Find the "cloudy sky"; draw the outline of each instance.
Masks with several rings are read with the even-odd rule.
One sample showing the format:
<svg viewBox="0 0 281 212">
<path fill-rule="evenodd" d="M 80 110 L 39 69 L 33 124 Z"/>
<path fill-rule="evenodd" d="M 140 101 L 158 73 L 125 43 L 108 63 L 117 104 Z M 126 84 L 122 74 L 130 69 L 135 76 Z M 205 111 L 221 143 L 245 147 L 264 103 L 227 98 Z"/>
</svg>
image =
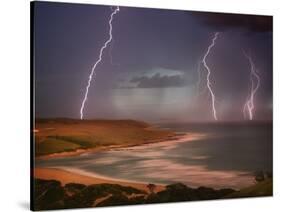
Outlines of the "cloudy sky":
<svg viewBox="0 0 281 212">
<path fill-rule="evenodd" d="M 206 69 L 201 66 L 201 80 L 198 84 L 198 65 L 211 42 L 215 32 L 220 32 L 215 45 L 206 60 L 212 72 L 210 77 L 211 85 L 216 96 L 216 106 L 218 119 L 222 121 L 243 120 L 243 106 L 249 95 L 250 87 L 250 65 L 243 51 L 251 56 L 261 80 L 260 85 L 255 97 L 254 120 L 272 120 L 272 18 L 268 16 L 262 16 L 240 15 L 140 8 L 120 7 L 120 12 L 114 16 L 113 27 L 113 41 L 104 52 L 103 59 L 96 70 L 96 77 L 90 88 L 84 112 L 84 118 L 129 119 L 137 119 L 154 122 L 169 121 L 213 121 L 210 96 L 206 87 Z M 80 109 L 91 68 L 98 58 L 99 50 L 108 38 L 108 21 L 114 7 L 91 5 L 36 2 L 34 7 L 35 88 L 36 117 L 61 117 L 80 118 Z"/>
</svg>

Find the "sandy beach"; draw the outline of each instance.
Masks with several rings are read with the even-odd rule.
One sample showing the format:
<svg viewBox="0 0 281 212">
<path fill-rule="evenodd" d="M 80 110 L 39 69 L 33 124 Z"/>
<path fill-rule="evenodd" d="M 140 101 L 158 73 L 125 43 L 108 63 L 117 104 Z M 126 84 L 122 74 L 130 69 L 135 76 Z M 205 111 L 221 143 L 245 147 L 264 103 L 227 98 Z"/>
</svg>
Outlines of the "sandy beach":
<svg viewBox="0 0 281 212">
<path fill-rule="evenodd" d="M 63 186 L 64 185 L 68 183 L 79 183 L 87 185 L 96 184 L 106 183 L 113 184 L 118 184 L 124 186 L 130 186 L 138 189 L 147 191 L 148 192 L 147 184 L 137 183 L 127 182 L 115 180 L 111 180 L 103 178 L 90 176 L 86 176 L 71 172 L 59 169 L 49 168 L 35 168 L 34 171 L 34 177 L 36 178 L 50 180 L 57 180 L 61 182 Z M 165 189 L 165 186 L 159 185 L 157 185 L 155 191 L 157 192 Z"/>
<path fill-rule="evenodd" d="M 40 168 L 38 167 L 34 169 L 34 177 L 37 178 L 49 180 L 58 180 L 64 185 L 68 183 L 79 183 L 87 185 L 104 183 L 117 184 L 125 186 L 131 186 L 135 188 L 143 190 L 148 191 L 147 185 L 148 183 L 129 182 L 121 180 L 103 177 L 99 175 L 94 174 L 90 176 L 85 175 L 82 173 L 78 173 L 71 170 L 67 170 L 56 168 Z M 168 139 L 162 140 L 152 140 L 142 144 L 136 145 L 135 144 L 129 145 L 116 145 L 112 146 L 102 147 L 91 149 L 78 150 L 70 152 L 66 152 L 51 154 L 39 157 L 36 159 L 44 159 L 42 160 L 53 158 L 62 158 L 67 157 L 89 153 L 104 151 L 129 151 L 130 149 L 134 149 L 143 148 L 147 145 L 154 146 L 160 146 L 169 144 L 171 147 L 173 143 L 174 144 L 181 142 L 186 142 L 193 141 L 202 137 L 202 135 L 196 134 L 191 134 L 187 133 L 182 135 L 178 135 Z M 155 191 L 157 192 L 165 189 L 165 185 L 157 185 Z"/>
</svg>

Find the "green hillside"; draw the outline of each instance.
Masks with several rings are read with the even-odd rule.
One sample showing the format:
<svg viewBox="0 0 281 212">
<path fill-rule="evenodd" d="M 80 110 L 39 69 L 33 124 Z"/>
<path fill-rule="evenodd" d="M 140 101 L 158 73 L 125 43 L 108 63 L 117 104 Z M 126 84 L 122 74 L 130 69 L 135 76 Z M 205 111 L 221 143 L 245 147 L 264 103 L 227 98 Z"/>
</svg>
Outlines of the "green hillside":
<svg viewBox="0 0 281 212">
<path fill-rule="evenodd" d="M 35 150 L 36 156 L 45 155 L 53 153 L 57 153 L 67 151 L 72 151 L 78 149 L 85 149 L 113 145 L 120 145 L 124 146 L 135 145 L 151 142 L 157 140 L 161 140 L 166 139 L 175 135 L 173 132 L 152 127 L 146 123 L 132 120 L 85 120 L 63 119 L 37 119 L 35 126 L 36 131 L 35 134 Z"/>
</svg>

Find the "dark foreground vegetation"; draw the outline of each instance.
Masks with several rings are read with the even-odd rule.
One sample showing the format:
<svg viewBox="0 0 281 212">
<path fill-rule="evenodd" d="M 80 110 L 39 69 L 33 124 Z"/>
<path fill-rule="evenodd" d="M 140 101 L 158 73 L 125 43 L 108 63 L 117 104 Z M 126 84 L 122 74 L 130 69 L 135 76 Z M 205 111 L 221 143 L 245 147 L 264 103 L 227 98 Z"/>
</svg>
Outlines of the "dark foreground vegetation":
<svg viewBox="0 0 281 212">
<path fill-rule="evenodd" d="M 156 193 L 155 194 L 151 188 L 149 193 L 132 187 L 123 186 L 116 184 L 100 184 L 87 186 L 82 184 L 70 183 L 62 186 L 60 182 L 55 180 L 49 180 L 35 179 L 34 204 L 34 209 L 37 210 L 65 209 L 70 208 L 97 207 L 107 206 L 128 205 L 158 203 L 173 202 L 186 201 L 207 200 L 244 197 L 263 196 L 272 196 L 272 178 L 258 183 L 254 186 L 238 191 L 231 189 L 221 189 L 217 190 L 212 188 L 202 187 L 196 188 L 192 188 L 180 183 L 168 185 L 165 190 Z M 149 185 L 150 188 L 154 186 Z"/>
</svg>

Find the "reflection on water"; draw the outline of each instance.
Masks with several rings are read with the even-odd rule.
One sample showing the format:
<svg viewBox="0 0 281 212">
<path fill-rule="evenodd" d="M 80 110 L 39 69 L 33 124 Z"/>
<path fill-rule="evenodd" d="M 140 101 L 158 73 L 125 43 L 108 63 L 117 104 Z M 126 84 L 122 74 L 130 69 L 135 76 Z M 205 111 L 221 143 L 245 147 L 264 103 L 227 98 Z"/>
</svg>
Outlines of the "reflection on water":
<svg viewBox="0 0 281 212">
<path fill-rule="evenodd" d="M 58 167 L 78 172 L 83 171 L 83 174 L 90 175 L 96 173 L 104 176 L 126 180 L 166 184 L 181 182 L 193 187 L 204 186 L 208 186 L 217 188 L 226 187 L 239 188 L 254 184 L 253 172 L 259 170 L 268 171 L 272 171 L 272 124 L 266 123 L 246 124 L 211 124 L 207 125 L 197 124 L 168 124 L 163 126 L 168 127 L 176 131 L 183 131 L 189 133 L 188 136 L 178 141 L 170 141 L 140 146 L 127 149 L 118 149 L 118 151 L 111 151 L 95 153 L 90 153 L 78 156 L 68 158 L 52 159 L 41 161 L 36 161 L 36 166 L 43 167 Z"/>
</svg>

